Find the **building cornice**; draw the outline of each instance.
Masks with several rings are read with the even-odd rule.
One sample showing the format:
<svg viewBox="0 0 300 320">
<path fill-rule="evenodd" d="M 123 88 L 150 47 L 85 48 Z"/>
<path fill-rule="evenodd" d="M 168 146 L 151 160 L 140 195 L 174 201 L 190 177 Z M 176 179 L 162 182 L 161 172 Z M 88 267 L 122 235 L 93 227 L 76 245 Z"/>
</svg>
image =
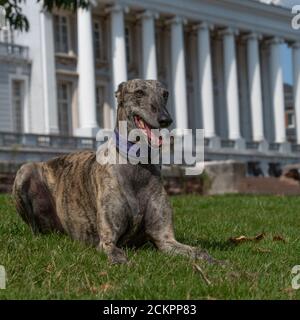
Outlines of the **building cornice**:
<svg viewBox="0 0 300 320">
<path fill-rule="evenodd" d="M 262 36 L 260 33 L 252 32 L 250 32 L 242 36 L 242 40 L 246 40 L 244 41 L 251 40 L 262 40 L 263 37 Z"/>
<path fill-rule="evenodd" d="M 193 30 L 207 30 L 211 31 L 214 30 L 214 26 L 215 28 L 214 24 L 205 22 L 204 20 L 203 22 L 201 22 L 197 24 L 196 23 L 193 27 Z"/>
<path fill-rule="evenodd" d="M 223 29 L 220 29 L 218 32 L 220 36 L 224 36 L 228 35 L 232 36 L 231 35 L 235 36 L 239 35 L 239 30 L 235 28 L 229 27 L 227 27 Z"/>
<path fill-rule="evenodd" d="M 171 18 L 166 20 L 166 25 L 183 24 L 183 25 L 187 24 L 187 20 L 184 17 L 176 15 L 177 16 L 175 16 Z"/>
<path fill-rule="evenodd" d="M 275 37 L 265 40 L 266 43 L 270 45 L 279 45 L 284 43 L 284 40 L 282 38 L 278 37 Z"/>
<path fill-rule="evenodd" d="M 129 13 L 129 9 L 130 10 L 128 6 L 122 3 L 117 3 L 111 6 L 106 7 L 105 9 L 105 13 L 116 13 L 120 12 Z"/>
<path fill-rule="evenodd" d="M 274 36 L 282 37 L 288 41 L 300 41 L 300 30 L 292 30 L 291 23 L 292 16 L 290 10 L 283 7 L 265 4 L 257 1 L 249 0 L 185 0 L 186 1 L 178 0 L 122 0 L 122 2 L 134 10 L 143 10 L 147 9 L 154 10 L 159 10 L 159 13 L 168 17 L 180 15 L 185 18 L 190 22 L 196 24 L 205 21 L 213 24 L 217 27 L 231 27 L 239 29 L 242 32 L 248 32 L 250 31 L 259 33 L 269 37 Z M 109 3 L 113 0 L 105 0 Z"/>
<path fill-rule="evenodd" d="M 158 19 L 159 17 L 159 13 L 156 11 L 151 11 L 147 9 L 137 14 L 137 18 L 140 19 Z"/>
</svg>

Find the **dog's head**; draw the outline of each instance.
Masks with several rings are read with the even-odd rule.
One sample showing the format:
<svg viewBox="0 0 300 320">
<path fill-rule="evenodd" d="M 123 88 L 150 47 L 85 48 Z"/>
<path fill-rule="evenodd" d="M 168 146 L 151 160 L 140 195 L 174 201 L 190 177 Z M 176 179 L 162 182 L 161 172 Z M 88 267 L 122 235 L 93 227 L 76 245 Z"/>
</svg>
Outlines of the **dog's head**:
<svg viewBox="0 0 300 320">
<path fill-rule="evenodd" d="M 118 102 L 117 121 L 117 128 L 119 121 L 127 121 L 127 127 L 128 131 L 135 129 L 141 129 L 148 138 L 148 142 L 149 144 L 154 137 L 151 132 L 151 129 L 156 129 L 165 128 L 171 125 L 172 119 L 166 107 L 168 96 L 168 92 L 159 81 L 153 80 L 148 80 L 134 79 L 126 82 L 122 82 L 115 93 Z"/>
</svg>

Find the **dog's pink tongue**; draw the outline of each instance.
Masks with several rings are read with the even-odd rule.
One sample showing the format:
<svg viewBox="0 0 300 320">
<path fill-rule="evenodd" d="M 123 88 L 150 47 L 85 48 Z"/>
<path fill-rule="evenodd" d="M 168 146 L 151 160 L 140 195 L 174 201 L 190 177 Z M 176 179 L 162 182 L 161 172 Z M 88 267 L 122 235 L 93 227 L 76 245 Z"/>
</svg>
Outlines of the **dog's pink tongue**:
<svg viewBox="0 0 300 320">
<path fill-rule="evenodd" d="M 162 138 L 161 140 L 159 136 L 158 138 L 151 130 L 147 125 L 145 125 L 147 134 L 148 137 L 151 142 L 152 145 L 156 146 L 160 146 L 162 142 Z"/>
</svg>

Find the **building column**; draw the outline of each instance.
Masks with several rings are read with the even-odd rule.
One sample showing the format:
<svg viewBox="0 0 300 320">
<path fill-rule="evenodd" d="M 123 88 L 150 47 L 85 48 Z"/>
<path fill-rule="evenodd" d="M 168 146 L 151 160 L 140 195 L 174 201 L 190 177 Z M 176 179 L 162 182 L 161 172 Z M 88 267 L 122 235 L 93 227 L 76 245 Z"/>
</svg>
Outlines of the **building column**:
<svg viewBox="0 0 300 320">
<path fill-rule="evenodd" d="M 179 134 L 183 133 L 183 129 L 188 129 L 188 113 L 187 102 L 186 79 L 185 61 L 184 54 L 184 43 L 183 26 L 184 20 L 179 17 L 175 17 L 169 21 L 171 28 L 171 58 L 172 80 L 172 87 L 174 95 L 173 100 L 175 112 L 175 127 L 178 131 Z"/>
<path fill-rule="evenodd" d="M 45 134 L 58 134 L 59 132 L 57 99 L 55 59 L 54 40 L 52 14 L 43 11 L 40 13 L 41 25 L 41 42 L 42 64 L 43 84 L 42 82 L 43 90 L 44 113 L 45 129 Z"/>
<path fill-rule="evenodd" d="M 91 8 L 87 9 L 78 9 L 77 19 L 78 29 L 78 70 L 79 78 L 78 82 L 79 94 L 79 127 L 76 131 L 76 135 L 90 137 L 95 136 L 99 128 L 98 127 L 96 115 L 95 77 L 94 53 L 93 46 L 93 34 L 92 23 Z"/>
<path fill-rule="evenodd" d="M 150 79 L 157 80 L 157 64 L 156 57 L 155 34 L 155 19 L 158 15 L 148 10 L 147 10 L 138 16 L 141 18 L 142 26 L 142 43 L 143 65 L 143 79 Z"/>
<path fill-rule="evenodd" d="M 113 85 L 113 90 L 116 91 L 118 86 L 121 82 L 127 81 L 127 68 L 126 53 L 124 27 L 124 8 L 120 5 L 116 5 L 108 8 L 108 12 L 110 12 L 111 24 L 111 41 L 112 51 L 112 71 L 113 77 L 112 81 Z"/>
<path fill-rule="evenodd" d="M 242 141 L 240 129 L 239 99 L 238 90 L 237 63 L 236 57 L 236 53 L 235 36 L 237 32 L 231 28 L 227 28 L 221 31 L 223 38 L 224 62 L 224 76 L 226 103 L 227 107 L 228 123 L 228 138 L 231 140 L 235 140 L 238 142 Z"/>
<path fill-rule="evenodd" d="M 210 29 L 213 26 L 210 26 L 206 23 L 202 23 L 197 26 L 197 38 L 198 60 L 199 87 L 200 98 L 202 111 L 202 115 L 204 131 L 205 138 L 210 139 L 216 137 L 215 126 L 214 106 L 213 93 L 213 86 L 212 69 L 211 60 L 210 37 Z"/>
<path fill-rule="evenodd" d="M 300 42 L 299 42 L 292 44 L 293 69 L 294 83 L 293 88 L 294 86 L 294 105 L 295 115 L 296 135 L 296 143 L 300 145 Z"/>
<path fill-rule="evenodd" d="M 273 109 L 274 120 L 275 138 L 275 143 L 286 143 L 285 113 L 284 95 L 283 76 L 283 72 L 282 68 L 281 61 L 280 47 L 283 42 L 280 38 L 274 38 L 269 41 L 270 49 L 270 75 L 271 93 Z"/>
<path fill-rule="evenodd" d="M 258 43 L 259 37 L 256 33 L 252 33 L 246 36 L 247 44 L 247 51 L 248 73 L 249 90 L 250 100 L 251 115 L 252 133 L 252 139 L 257 142 L 262 142 L 264 139 L 263 113 L 262 91 L 261 80 L 260 60 L 259 55 L 259 45 Z"/>
</svg>

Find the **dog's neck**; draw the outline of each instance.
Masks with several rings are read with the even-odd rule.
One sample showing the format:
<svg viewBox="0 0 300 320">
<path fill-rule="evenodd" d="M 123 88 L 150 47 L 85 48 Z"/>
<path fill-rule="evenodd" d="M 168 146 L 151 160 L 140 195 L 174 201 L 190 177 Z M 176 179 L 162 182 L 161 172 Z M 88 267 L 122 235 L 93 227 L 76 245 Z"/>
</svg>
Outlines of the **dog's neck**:
<svg viewBox="0 0 300 320">
<path fill-rule="evenodd" d="M 117 153 L 129 161 L 129 164 L 136 164 L 139 166 L 149 166 L 160 167 L 160 165 L 151 163 L 151 148 L 147 143 L 147 154 L 143 156 L 142 154 L 141 156 L 141 146 L 140 144 L 135 142 L 129 141 L 127 136 L 122 136 L 122 135 L 117 128 L 115 128 L 113 137 L 112 137 Z"/>
<path fill-rule="evenodd" d="M 118 128 L 115 128 L 114 131 L 114 140 L 116 147 L 117 151 L 123 155 L 128 155 L 128 154 L 132 147 L 133 149 L 135 145 L 135 143 L 131 141 L 130 141 L 125 137 L 122 136 L 119 131 Z"/>
</svg>

